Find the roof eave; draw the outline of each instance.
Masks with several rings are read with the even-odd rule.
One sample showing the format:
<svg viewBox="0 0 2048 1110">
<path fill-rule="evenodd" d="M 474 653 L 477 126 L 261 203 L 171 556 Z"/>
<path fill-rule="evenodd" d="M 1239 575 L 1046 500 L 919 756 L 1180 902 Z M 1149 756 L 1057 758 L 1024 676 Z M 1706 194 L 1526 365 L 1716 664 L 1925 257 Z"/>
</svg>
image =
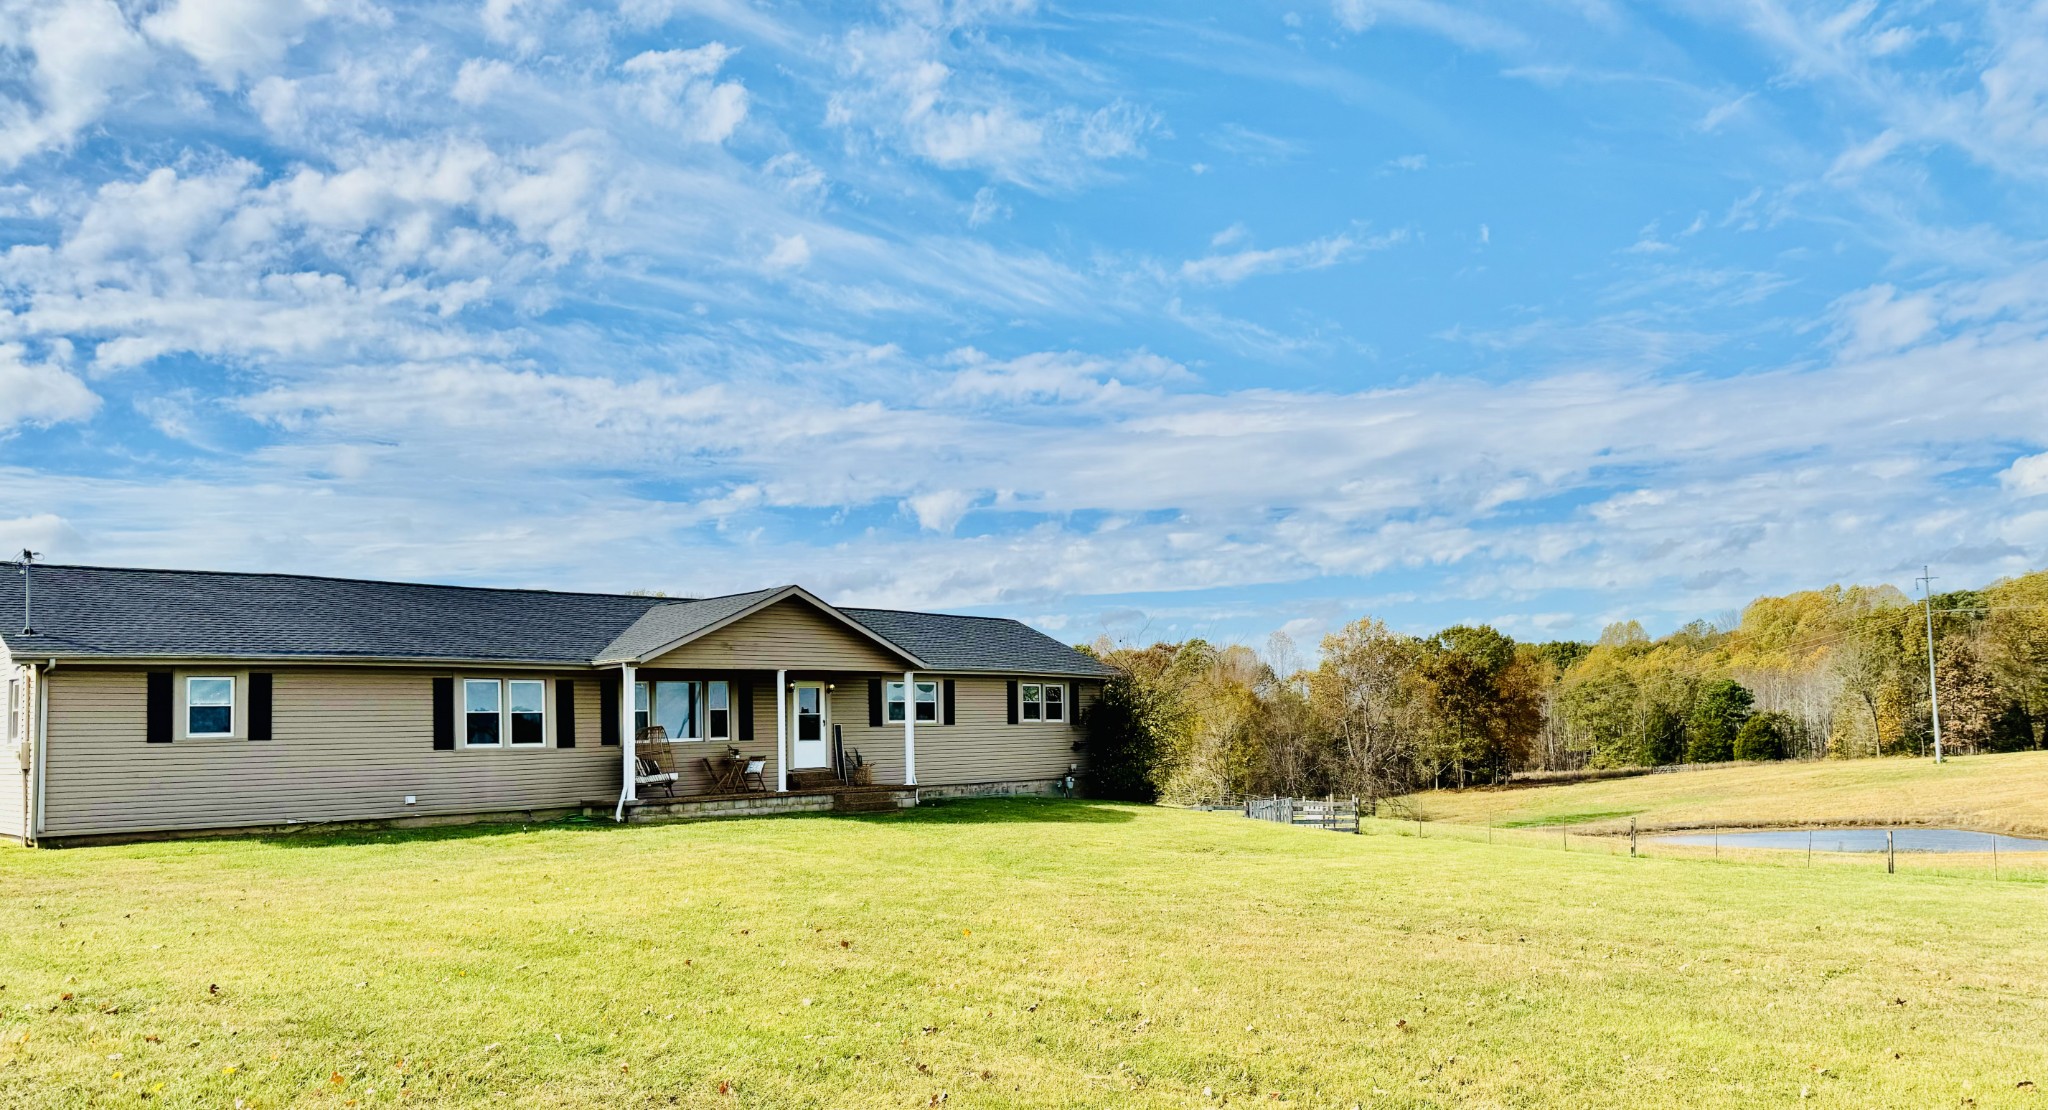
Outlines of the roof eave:
<svg viewBox="0 0 2048 1110">
<path fill-rule="evenodd" d="M 926 662 L 897 643 L 836 609 L 800 586 L 792 584 L 773 591 L 757 601 L 711 624 L 665 644 L 636 655 L 601 655 L 593 662 L 601 666 L 614 666 L 629 663 L 641 665 L 731 625 L 774 604 L 792 597 L 798 597 L 834 618 L 847 628 L 860 634 L 885 649 L 912 663 L 916 669 L 932 669 Z"/>
<path fill-rule="evenodd" d="M 490 657 L 268 653 L 106 653 L 14 648 L 11 653 L 21 661 L 45 660 L 78 663 L 292 663 L 397 666 L 484 666 L 500 668 L 568 669 L 592 669 L 597 665 L 588 659 L 528 659 Z"/>
</svg>

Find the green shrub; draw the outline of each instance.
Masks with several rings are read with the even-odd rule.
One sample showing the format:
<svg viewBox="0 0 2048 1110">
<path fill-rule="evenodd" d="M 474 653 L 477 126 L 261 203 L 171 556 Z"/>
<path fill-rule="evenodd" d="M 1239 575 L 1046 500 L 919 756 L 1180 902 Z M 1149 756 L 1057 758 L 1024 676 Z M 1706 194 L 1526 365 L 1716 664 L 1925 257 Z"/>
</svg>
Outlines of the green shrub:
<svg viewBox="0 0 2048 1110">
<path fill-rule="evenodd" d="M 1086 788 L 1089 796 L 1102 799 L 1151 803 L 1159 796 L 1152 772 L 1161 755 L 1160 728 L 1153 700 L 1140 681 L 1126 671 L 1106 682 L 1101 696 L 1085 716 Z"/>
<path fill-rule="evenodd" d="M 1777 712 L 1767 712 L 1752 716 L 1742 724 L 1734 739 L 1733 756 L 1740 760 L 1776 760 L 1785 758 L 1793 723 L 1787 715 Z"/>
</svg>

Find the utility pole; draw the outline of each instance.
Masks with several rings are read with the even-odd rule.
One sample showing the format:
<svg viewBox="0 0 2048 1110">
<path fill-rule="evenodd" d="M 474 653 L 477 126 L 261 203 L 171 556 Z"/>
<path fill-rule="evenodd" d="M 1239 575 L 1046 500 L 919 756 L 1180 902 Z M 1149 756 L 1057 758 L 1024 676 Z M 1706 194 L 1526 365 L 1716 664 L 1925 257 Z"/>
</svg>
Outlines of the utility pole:
<svg viewBox="0 0 2048 1110">
<path fill-rule="evenodd" d="M 1927 566 L 1923 565 L 1923 576 L 1917 580 L 1922 586 L 1923 592 L 1930 685 L 1930 702 L 1934 744 L 1934 761 L 1938 764 L 1944 761 L 1936 675 L 1934 637 L 1931 616 L 1931 583 L 1935 580 Z"/>
</svg>

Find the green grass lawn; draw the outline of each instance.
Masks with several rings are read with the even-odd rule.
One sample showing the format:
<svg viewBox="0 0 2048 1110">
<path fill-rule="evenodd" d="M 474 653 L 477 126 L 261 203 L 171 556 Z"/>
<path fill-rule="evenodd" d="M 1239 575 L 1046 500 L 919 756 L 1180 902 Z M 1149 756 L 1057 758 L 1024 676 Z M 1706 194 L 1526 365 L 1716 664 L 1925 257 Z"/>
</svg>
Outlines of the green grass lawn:
<svg viewBox="0 0 2048 1110">
<path fill-rule="evenodd" d="M 1925 759 L 1837 760 L 1732 764 L 1708 769 L 1549 786 L 1426 792 L 1409 800 L 1426 819 L 1505 827 L 1585 825 L 1588 831 L 1623 831 L 1633 817 L 1643 829 L 1797 825 L 1920 824 L 2048 836 L 2048 751 L 1957 757 L 1939 765 Z"/>
<path fill-rule="evenodd" d="M 876 1107 L 1329 1106 L 2048 1106 L 2048 1016 L 2048 907 L 2040 885 L 1586 854 L 1389 835 L 1352 836 L 1251 822 L 1236 816 L 1059 801 L 954 802 L 884 817 L 762 819 L 652 827 L 543 827 L 0 852 L 0 1106 L 338 1107 L 387 1105 Z"/>
</svg>

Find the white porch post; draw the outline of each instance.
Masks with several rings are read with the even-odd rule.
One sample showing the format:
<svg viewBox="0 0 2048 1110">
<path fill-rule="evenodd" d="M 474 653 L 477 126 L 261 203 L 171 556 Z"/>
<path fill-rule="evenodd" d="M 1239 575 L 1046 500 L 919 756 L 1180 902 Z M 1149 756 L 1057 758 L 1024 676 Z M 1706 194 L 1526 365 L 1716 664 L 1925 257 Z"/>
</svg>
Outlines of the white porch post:
<svg viewBox="0 0 2048 1110">
<path fill-rule="evenodd" d="M 635 726 L 635 682 L 636 668 L 631 664 L 622 664 L 620 694 L 618 708 L 623 784 L 615 819 L 623 821 L 626 805 L 637 801 L 637 736 Z"/>
<path fill-rule="evenodd" d="M 787 791 L 787 706 L 786 669 L 779 669 L 776 673 L 775 695 L 776 703 L 776 789 L 779 793 Z"/>
<path fill-rule="evenodd" d="M 906 671 L 903 678 L 905 699 L 904 761 L 905 767 L 905 785 L 916 786 L 915 748 L 916 688 L 914 682 L 914 672 Z"/>
</svg>

